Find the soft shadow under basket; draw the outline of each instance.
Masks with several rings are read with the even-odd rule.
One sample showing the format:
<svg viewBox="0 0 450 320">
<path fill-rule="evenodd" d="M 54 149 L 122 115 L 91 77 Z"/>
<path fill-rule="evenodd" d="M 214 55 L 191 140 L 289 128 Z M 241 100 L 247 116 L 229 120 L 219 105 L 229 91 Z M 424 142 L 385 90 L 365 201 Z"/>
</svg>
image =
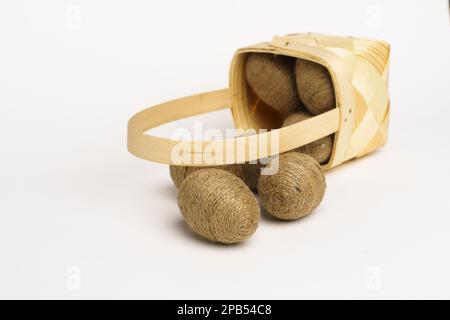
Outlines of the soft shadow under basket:
<svg viewBox="0 0 450 320">
<path fill-rule="evenodd" d="M 254 136 L 243 136 L 223 141 L 222 156 L 216 154 L 214 165 L 229 164 L 245 161 L 250 161 L 274 155 L 272 148 L 263 148 L 251 142 L 257 137 L 259 141 L 271 141 L 271 135 L 275 134 L 279 135 L 279 153 L 295 149 L 323 137 L 334 133 L 334 141 L 332 153 L 328 162 L 323 165 L 324 169 L 332 168 L 350 159 L 367 154 L 384 145 L 387 139 L 390 103 L 388 94 L 389 44 L 378 40 L 331 36 L 307 33 L 276 37 L 270 42 L 266 42 L 239 49 L 233 59 L 230 71 L 230 88 L 200 94 L 167 102 L 144 110 L 133 116 L 128 123 L 128 148 L 131 153 L 143 159 L 168 164 L 177 164 L 172 159 L 172 151 L 179 141 L 148 135 L 146 131 L 162 124 L 207 112 L 230 108 L 237 128 L 242 129 L 274 129 Z M 277 129 L 267 108 L 254 108 L 255 96 L 249 89 L 245 79 L 244 68 L 247 56 L 253 52 L 260 52 L 299 58 L 315 62 L 323 66 L 329 71 L 334 87 L 336 105 L 335 109 L 283 128 Z M 191 141 L 192 147 L 183 151 L 185 155 L 200 158 L 210 141 Z M 240 158 L 236 156 L 237 145 L 245 150 Z M 209 165 L 204 160 L 194 165 Z"/>
</svg>

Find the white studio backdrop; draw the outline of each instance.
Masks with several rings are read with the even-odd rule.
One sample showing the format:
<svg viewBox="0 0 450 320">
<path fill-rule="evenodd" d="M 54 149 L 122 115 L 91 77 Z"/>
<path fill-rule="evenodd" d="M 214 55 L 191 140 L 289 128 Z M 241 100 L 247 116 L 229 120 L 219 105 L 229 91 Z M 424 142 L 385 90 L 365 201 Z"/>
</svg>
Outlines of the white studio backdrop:
<svg viewBox="0 0 450 320">
<path fill-rule="evenodd" d="M 0 3 L 0 131 L 2 144 L 0 158 L 0 298 L 268 298 L 450 298 L 450 246 L 449 163 L 450 73 L 449 10 L 447 1 L 126 1 L 30 1 L 11 0 Z M 177 209 L 176 194 L 166 166 L 137 159 L 126 152 L 126 122 L 131 115 L 145 107 L 170 99 L 227 86 L 230 61 L 235 49 L 283 34 L 307 31 L 384 39 L 392 45 L 390 82 L 391 108 L 390 140 L 385 148 L 371 155 L 344 165 L 327 173 L 327 193 L 319 209 L 308 218 L 289 223 L 276 221 L 263 215 L 258 231 L 248 242 L 234 246 L 215 245 L 198 239 L 186 227 Z M 206 127 L 231 128 L 233 124 L 230 112 L 225 110 L 196 118 Z M 192 128 L 192 118 L 155 129 L 156 134 L 167 136 L 177 127 Z"/>
</svg>

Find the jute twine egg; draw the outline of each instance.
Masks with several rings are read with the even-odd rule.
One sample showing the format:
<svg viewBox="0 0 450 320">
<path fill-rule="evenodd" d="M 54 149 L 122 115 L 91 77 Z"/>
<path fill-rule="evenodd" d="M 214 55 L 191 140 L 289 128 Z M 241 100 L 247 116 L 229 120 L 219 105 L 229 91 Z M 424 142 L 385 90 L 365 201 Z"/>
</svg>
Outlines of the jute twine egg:
<svg viewBox="0 0 450 320">
<path fill-rule="evenodd" d="M 311 157 L 301 153 L 295 152 L 291 152 L 280 155 L 279 160 L 279 171 L 272 175 L 261 175 L 258 184 L 258 190 L 262 204 L 268 213 L 277 218 L 284 220 L 294 220 L 305 216 L 312 212 L 319 204 L 323 198 L 326 186 L 324 175 L 319 164 Z"/>
<path fill-rule="evenodd" d="M 328 70 L 323 66 L 317 63 L 311 62 L 306 60 L 298 59 L 295 66 L 296 81 L 298 92 L 300 99 L 307 109 L 314 115 L 320 114 L 330 110 L 336 107 L 335 97 L 333 84 Z"/>
<path fill-rule="evenodd" d="M 204 169 L 213 168 L 227 171 L 235 175 L 241 179 L 245 179 L 244 178 L 243 166 L 239 164 L 235 164 L 231 165 L 211 166 L 202 166 L 204 167 L 196 166 L 175 166 L 173 165 L 169 166 L 170 175 L 176 187 L 179 188 L 184 179 L 192 173 L 196 171 Z"/>
<path fill-rule="evenodd" d="M 248 238 L 256 231 L 259 220 L 260 210 L 256 199 L 245 183 L 233 174 L 223 170 L 215 169 L 205 169 L 193 172 L 184 180 L 179 189 L 178 198 L 178 204 L 182 214 L 190 228 L 199 235 L 209 240 L 224 243 L 236 243 L 244 240 Z"/>
<path fill-rule="evenodd" d="M 312 157 L 321 164 L 327 163 L 330 158 L 333 146 L 333 135 L 329 135 L 303 146 L 296 149 L 294 151 L 303 153 L 308 155 Z M 283 127 L 288 126 L 293 124 L 307 119 L 312 117 L 312 115 L 305 111 L 297 111 L 299 112 L 292 113 L 286 118 L 283 124 Z"/>
<path fill-rule="evenodd" d="M 250 53 L 247 59 L 245 67 L 245 74 L 248 84 L 259 98 L 268 105 L 280 113 L 283 117 L 297 108 L 300 102 L 297 90 L 294 69 L 295 59 L 289 57 L 264 53 Z"/>
</svg>

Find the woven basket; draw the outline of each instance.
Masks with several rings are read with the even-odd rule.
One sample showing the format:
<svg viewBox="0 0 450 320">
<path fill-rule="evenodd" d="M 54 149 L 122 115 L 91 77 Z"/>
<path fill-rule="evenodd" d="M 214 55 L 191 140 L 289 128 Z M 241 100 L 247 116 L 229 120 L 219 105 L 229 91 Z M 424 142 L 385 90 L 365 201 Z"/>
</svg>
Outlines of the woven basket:
<svg viewBox="0 0 450 320">
<path fill-rule="evenodd" d="M 328 163 L 323 166 L 324 169 L 332 168 L 350 159 L 367 154 L 384 145 L 387 139 L 389 114 L 388 77 L 389 56 L 390 46 L 383 41 L 345 37 L 340 37 L 309 33 L 307 34 L 293 34 L 282 37 L 276 37 L 270 42 L 266 42 L 240 49 L 235 53 L 230 70 L 230 88 L 192 96 L 168 102 L 143 110 L 130 119 L 128 127 L 128 148 L 131 153 L 144 159 L 168 164 L 175 164 L 171 158 L 171 150 L 180 142 L 144 134 L 147 130 L 162 124 L 187 117 L 225 108 L 231 108 L 236 127 L 244 129 L 259 128 L 271 129 L 279 126 L 269 109 L 257 105 L 257 99 L 249 89 L 244 76 L 244 67 L 248 53 L 263 52 L 300 58 L 318 63 L 328 69 L 333 82 L 337 107 L 330 111 L 292 125 L 256 135 L 270 141 L 275 131 L 279 138 L 279 153 L 289 151 L 328 135 L 335 133 L 332 155 Z M 231 164 L 236 162 L 249 161 L 273 155 L 271 148 L 261 148 L 250 143 L 250 137 L 244 136 L 224 141 L 222 150 L 223 156 L 214 164 Z M 186 153 L 198 156 L 211 143 L 207 141 L 192 141 L 192 149 Z M 246 148 L 243 157 L 237 161 L 235 147 L 224 147 L 232 145 Z M 198 163 L 194 165 L 207 165 L 207 163 Z"/>
</svg>

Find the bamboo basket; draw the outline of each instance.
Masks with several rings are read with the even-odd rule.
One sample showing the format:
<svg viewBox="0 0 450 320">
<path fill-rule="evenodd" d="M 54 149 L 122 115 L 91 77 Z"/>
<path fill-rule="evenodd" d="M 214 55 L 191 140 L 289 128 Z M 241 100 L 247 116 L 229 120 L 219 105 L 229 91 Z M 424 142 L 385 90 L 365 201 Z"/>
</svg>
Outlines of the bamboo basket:
<svg viewBox="0 0 450 320">
<path fill-rule="evenodd" d="M 279 153 L 289 151 L 334 133 L 334 143 L 330 159 L 322 168 L 329 169 L 351 159 L 363 156 L 383 146 L 387 140 L 390 106 L 388 91 L 388 75 L 390 46 L 386 43 L 378 40 L 331 36 L 319 34 L 308 33 L 306 34 L 292 34 L 281 37 L 275 36 L 271 42 L 266 42 L 239 49 L 232 60 L 230 71 L 230 88 L 196 95 L 171 101 L 144 110 L 131 117 L 128 126 L 128 148 L 131 153 L 143 159 L 169 164 L 175 164 L 171 158 L 171 150 L 180 142 L 145 134 L 149 129 L 171 121 L 225 108 L 230 108 L 237 128 L 246 129 L 274 129 L 257 135 L 264 141 L 271 141 L 271 137 L 275 132 L 279 137 Z M 262 52 L 299 58 L 322 64 L 329 71 L 334 87 L 336 105 L 335 109 L 289 126 L 280 128 L 271 111 L 258 103 L 257 99 L 247 85 L 244 74 L 244 68 L 247 56 L 252 52 Z M 252 144 L 248 135 L 222 141 L 224 146 L 221 150 L 223 157 L 219 157 L 216 165 L 250 161 L 274 155 L 270 148 L 261 148 Z M 192 141 L 191 151 L 184 151 L 194 156 L 204 151 L 211 142 L 205 141 Z M 236 146 L 245 147 L 244 157 L 237 161 Z M 208 165 L 201 162 L 194 165 Z"/>
</svg>

